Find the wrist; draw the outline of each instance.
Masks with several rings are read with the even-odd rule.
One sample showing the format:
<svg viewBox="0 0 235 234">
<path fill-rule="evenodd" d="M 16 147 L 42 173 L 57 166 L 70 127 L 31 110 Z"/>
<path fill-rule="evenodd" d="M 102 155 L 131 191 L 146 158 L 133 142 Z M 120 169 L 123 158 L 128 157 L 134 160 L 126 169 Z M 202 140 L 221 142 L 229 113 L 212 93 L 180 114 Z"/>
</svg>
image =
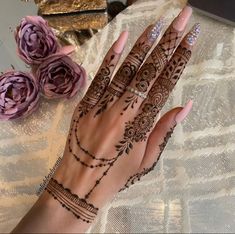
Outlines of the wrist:
<svg viewBox="0 0 235 234">
<path fill-rule="evenodd" d="M 82 219 L 77 219 L 73 214 L 66 209 L 50 194 L 46 191 L 44 191 L 37 201 L 32 209 L 35 209 L 33 210 L 41 215 L 39 215 L 41 220 L 44 224 L 44 231 L 48 232 L 49 233 L 67 233 L 73 232 L 82 233 L 84 232 L 90 227 L 91 223 L 87 223 L 81 220 Z"/>
<path fill-rule="evenodd" d="M 71 193 L 77 195 L 80 199 L 84 200 L 88 203 L 99 209 L 103 207 L 108 201 L 112 199 L 113 195 L 119 191 L 112 191 L 111 185 L 108 189 L 105 186 L 105 177 L 102 182 L 98 181 L 103 172 L 103 169 L 97 168 L 95 170 L 91 170 L 84 167 L 75 161 L 73 157 L 65 150 L 63 158 L 53 177 L 59 183 L 65 188 L 63 189 L 69 189 Z M 100 184 L 93 189 L 92 189 L 97 182 Z M 90 193 L 91 189 L 93 191 Z"/>
</svg>

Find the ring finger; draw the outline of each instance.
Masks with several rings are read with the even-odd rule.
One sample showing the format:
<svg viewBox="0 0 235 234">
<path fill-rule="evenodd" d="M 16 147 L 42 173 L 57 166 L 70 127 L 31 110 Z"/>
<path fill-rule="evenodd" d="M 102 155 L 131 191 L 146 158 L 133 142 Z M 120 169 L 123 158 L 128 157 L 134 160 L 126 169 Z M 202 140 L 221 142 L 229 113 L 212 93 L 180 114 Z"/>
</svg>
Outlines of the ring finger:
<svg viewBox="0 0 235 234">
<path fill-rule="evenodd" d="M 189 7 L 187 5 L 175 19 L 164 34 L 162 38 L 158 44 L 154 49 L 134 78 L 130 84 L 130 85 L 126 87 L 126 91 L 117 103 L 117 107 L 114 108 L 121 110 L 121 114 L 128 113 L 128 115 L 134 116 L 138 110 L 141 104 L 146 97 L 151 87 L 162 71 L 170 59 L 172 55 L 177 47 L 180 41 L 192 12 L 192 9 Z M 130 107 L 134 110 L 132 114 L 130 111 L 126 112 Z"/>
<path fill-rule="evenodd" d="M 95 115 L 97 115 L 104 111 L 116 101 L 120 98 L 125 91 L 127 85 L 129 85 L 131 81 L 142 64 L 147 54 L 158 37 L 162 29 L 163 25 L 163 20 L 161 19 L 154 24 L 149 26 L 142 34 L 138 39 L 132 49 L 115 75 L 111 83 L 108 87 L 105 93 L 102 98 L 99 102 L 97 106 L 95 111 Z"/>
</svg>

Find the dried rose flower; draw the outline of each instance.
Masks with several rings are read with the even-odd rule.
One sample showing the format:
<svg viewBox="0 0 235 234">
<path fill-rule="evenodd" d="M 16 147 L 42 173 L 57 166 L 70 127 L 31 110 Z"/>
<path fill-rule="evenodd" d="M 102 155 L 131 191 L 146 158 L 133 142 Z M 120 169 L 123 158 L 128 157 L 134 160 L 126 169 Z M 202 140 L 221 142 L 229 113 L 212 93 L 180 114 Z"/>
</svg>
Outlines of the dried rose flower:
<svg viewBox="0 0 235 234">
<path fill-rule="evenodd" d="M 0 76 L 0 120 L 4 120 L 15 119 L 22 117 L 28 116 L 30 114 L 36 109 L 38 105 L 39 95 L 38 85 L 34 77 L 27 73 L 15 71 L 10 71 Z"/>
<path fill-rule="evenodd" d="M 38 68 L 36 72 L 36 76 L 39 82 L 40 87 L 41 91 L 46 97 L 51 99 L 56 98 L 60 98 L 64 97 L 69 98 L 73 97 L 82 86 L 84 85 L 86 77 L 86 73 L 84 69 L 79 65 L 73 61 L 70 57 L 64 54 L 55 54 L 48 57 Z"/>
<path fill-rule="evenodd" d="M 28 64 L 32 65 L 35 64 L 39 64 L 48 56 L 57 52 L 59 48 L 59 44 L 58 43 L 55 35 L 52 30 L 49 26 L 47 22 L 42 17 L 38 16 L 27 16 L 21 20 L 20 25 L 16 28 L 15 37 L 18 49 L 18 53 L 21 59 Z"/>
</svg>

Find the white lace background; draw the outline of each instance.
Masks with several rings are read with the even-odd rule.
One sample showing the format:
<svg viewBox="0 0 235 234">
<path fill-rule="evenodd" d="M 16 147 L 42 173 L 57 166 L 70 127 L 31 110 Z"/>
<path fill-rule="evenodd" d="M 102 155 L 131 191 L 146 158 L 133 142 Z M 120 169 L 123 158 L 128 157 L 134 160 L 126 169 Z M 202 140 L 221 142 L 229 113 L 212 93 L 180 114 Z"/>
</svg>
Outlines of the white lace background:
<svg viewBox="0 0 235 234">
<path fill-rule="evenodd" d="M 198 14 L 194 13 L 190 22 L 191 27 L 196 21 L 201 23 L 202 33 L 190 62 L 165 107 L 162 113 L 169 109 L 179 105 L 183 105 L 190 99 L 194 99 L 194 107 L 187 120 L 178 126 L 155 170 L 132 187 L 116 196 L 112 203 L 103 208 L 96 222 L 89 231 L 93 232 L 118 233 L 181 232 L 235 232 L 235 114 L 235 29 L 229 26 Z M 82 93 L 71 101 L 49 101 L 42 99 L 39 109 L 33 115 L 26 119 L 18 121 L 0 123 L 0 232 L 9 232 L 30 208 L 37 198 L 35 192 L 44 177 L 57 159 L 62 154 L 71 116 L 75 107 L 82 95 Z M 91 78 L 96 72 L 106 52 L 122 30 L 126 29 L 130 30 L 130 36 L 125 54 L 130 50 L 134 42 L 146 26 L 164 14 L 168 25 L 174 16 L 176 16 L 186 1 L 166 0 L 141 0 L 122 13 L 99 33 L 86 43 L 82 48 L 78 48 L 75 58 L 84 65 Z M 12 8 L 7 9 L 1 7 L 0 14 L 1 23 L 0 36 L 0 65 L 1 71 L 13 62 L 17 69 L 25 68 L 14 53 L 13 39 L 9 39 L 6 35 L 9 25 L 16 25 L 18 21 L 7 16 Z M 18 10 L 22 3 L 14 3 L 16 13 L 14 17 L 18 20 L 26 14 L 34 14 L 33 7 L 29 9 L 21 6 L 22 11 Z M 11 2 L 5 0 L 1 2 Z"/>
</svg>

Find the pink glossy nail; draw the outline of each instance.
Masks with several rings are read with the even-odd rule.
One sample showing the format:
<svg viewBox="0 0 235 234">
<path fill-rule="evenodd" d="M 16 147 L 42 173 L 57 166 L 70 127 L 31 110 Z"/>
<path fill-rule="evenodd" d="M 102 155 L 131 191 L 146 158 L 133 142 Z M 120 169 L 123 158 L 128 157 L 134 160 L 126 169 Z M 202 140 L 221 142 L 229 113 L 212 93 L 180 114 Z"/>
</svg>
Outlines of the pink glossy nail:
<svg viewBox="0 0 235 234">
<path fill-rule="evenodd" d="M 74 47 L 76 46 L 70 45 L 66 46 L 65 46 L 60 49 L 59 52 L 64 54 L 67 55 L 75 51 L 76 48 Z"/>
<path fill-rule="evenodd" d="M 175 120 L 177 124 L 181 123 L 188 115 L 189 114 L 191 110 L 193 105 L 193 101 L 191 99 L 180 112 L 176 115 Z"/>
<path fill-rule="evenodd" d="M 188 6 L 185 6 L 179 15 L 177 16 L 173 22 L 173 28 L 178 31 L 183 31 L 185 28 L 191 16 L 192 12 L 192 8 Z"/>
<path fill-rule="evenodd" d="M 113 47 L 113 51 L 118 54 L 122 53 L 123 50 L 127 41 L 128 37 L 128 31 L 123 31 L 120 35 L 116 42 L 115 42 Z"/>
</svg>

